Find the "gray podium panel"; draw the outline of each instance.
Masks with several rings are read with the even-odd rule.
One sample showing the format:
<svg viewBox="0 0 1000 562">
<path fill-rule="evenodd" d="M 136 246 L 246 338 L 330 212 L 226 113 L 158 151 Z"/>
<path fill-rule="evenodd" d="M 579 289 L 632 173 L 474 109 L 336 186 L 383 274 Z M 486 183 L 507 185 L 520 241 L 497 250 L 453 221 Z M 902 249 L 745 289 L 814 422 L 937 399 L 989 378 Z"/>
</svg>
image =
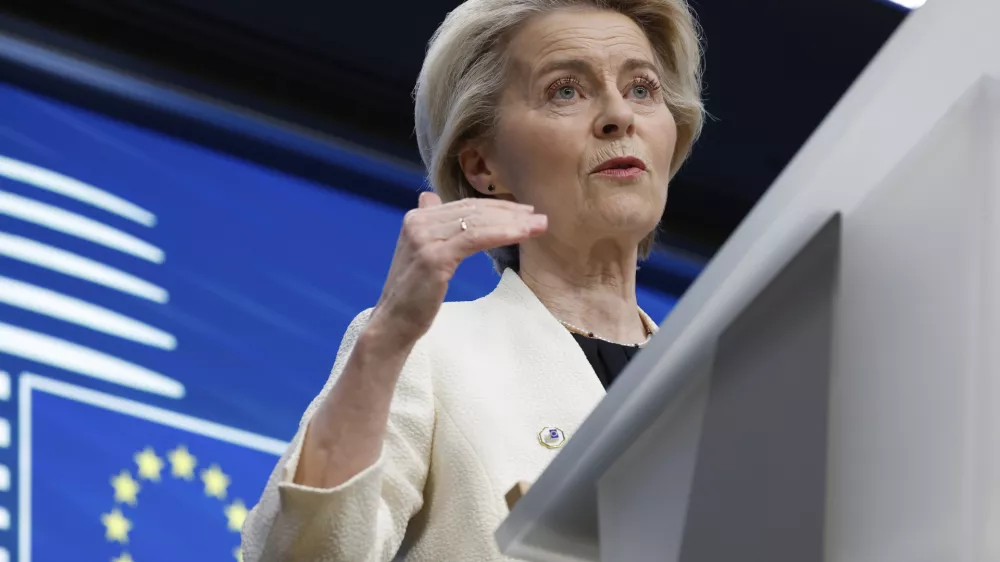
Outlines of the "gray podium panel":
<svg viewBox="0 0 1000 562">
<path fill-rule="evenodd" d="M 678 396 L 675 404 L 665 410 L 597 482 L 599 538 L 599 560 L 649 560 L 676 561 L 680 555 L 699 446 L 714 361 L 714 346 L 708 348 L 698 364 L 690 371 L 691 381 L 689 388 Z"/>
<path fill-rule="evenodd" d="M 836 278 L 839 270 L 840 224 L 838 219 L 822 231 L 719 338 L 680 556 L 680 562 L 714 562 L 733 559 L 743 562 L 818 562 L 822 561 L 825 500 L 828 396 Z M 616 557 L 607 560 L 641 560 L 635 557 Z M 647 557 L 642 560 L 668 560 L 661 557 Z"/>
<path fill-rule="evenodd" d="M 879 185 L 845 217 L 840 299 L 838 309 L 836 368 L 832 384 L 827 560 L 842 562 L 909 562 L 917 559 L 978 562 L 1000 560 L 998 520 L 1000 465 L 996 464 L 1000 438 L 998 383 L 1000 379 L 1000 174 L 1000 82 L 986 77 L 975 84 Z"/>
<path fill-rule="evenodd" d="M 707 562 L 736 559 L 746 562 L 818 562 L 822 559 L 826 462 L 827 414 L 833 309 L 840 239 L 840 217 L 835 217 L 814 237 L 723 332 L 704 359 L 700 373 L 694 373 L 690 389 L 665 411 L 598 482 L 601 560 Z"/>
</svg>

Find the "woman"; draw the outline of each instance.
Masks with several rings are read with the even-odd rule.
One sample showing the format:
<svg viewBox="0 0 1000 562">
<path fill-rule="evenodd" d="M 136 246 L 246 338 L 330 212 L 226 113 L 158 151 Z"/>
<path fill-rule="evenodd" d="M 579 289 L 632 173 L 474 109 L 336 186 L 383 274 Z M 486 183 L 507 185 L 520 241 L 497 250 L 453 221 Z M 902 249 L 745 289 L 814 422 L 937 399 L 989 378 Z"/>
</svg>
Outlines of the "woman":
<svg viewBox="0 0 1000 562">
<path fill-rule="evenodd" d="M 432 39 L 416 89 L 416 132 L 435 193 L 421 193 L 418 207 L 406 215 L 382 296 L 374 308 L 359 315 L 347 330 L 328 383 L 305 413 L 298 432 L 243 527 L 244 561 L 368 561 L 372 560 L 503 561 L 492 535 L 507 513 L 503 495 L 515 482 L 535 479 L 603 396 L 612 379 L 656 328 L 635 302 L 636 261 L 648 253 L 666 202 L 668 181 L 682 163 L 701 127 L 699 38 L 685 0 L 469 0 L 450 13 Z M 442 304 L 450 278 L 464 258 L 486 250 L 503 276 L 494 293 L 474 302 Z"/>
</svg>

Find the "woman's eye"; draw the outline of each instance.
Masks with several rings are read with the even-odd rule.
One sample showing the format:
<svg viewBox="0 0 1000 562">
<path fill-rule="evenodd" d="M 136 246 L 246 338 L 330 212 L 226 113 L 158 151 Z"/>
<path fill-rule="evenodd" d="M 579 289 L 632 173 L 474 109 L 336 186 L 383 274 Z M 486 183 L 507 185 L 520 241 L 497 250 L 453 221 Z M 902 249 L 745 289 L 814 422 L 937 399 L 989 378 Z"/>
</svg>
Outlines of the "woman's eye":
<svg viewBox="0 0 1000 562">
<path fill-rule="evenodd" d="M 650 96 L 650 91 L 646 86 L 642 85 L 637 85 L 633 87 L 633 95 L 638 99 L 648 99 Z"/>
<path fill-rule="evenodd" d="M 570 100 L 574 98 L 576 94 L 576 90 L 571 86 L 563 86 L 558 89 L 556 93 L 556 98 L 564 100 Z"/>
</svg>

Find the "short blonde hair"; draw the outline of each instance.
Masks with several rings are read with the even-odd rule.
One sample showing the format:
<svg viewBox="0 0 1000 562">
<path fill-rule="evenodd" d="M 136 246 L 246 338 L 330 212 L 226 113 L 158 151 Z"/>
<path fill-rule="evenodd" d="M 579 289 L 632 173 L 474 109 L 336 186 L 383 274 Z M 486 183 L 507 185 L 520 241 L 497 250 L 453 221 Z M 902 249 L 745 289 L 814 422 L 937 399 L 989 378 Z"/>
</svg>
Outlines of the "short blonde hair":
<svg viewBox="0 0 1000 562">
<path fill-rule="evenodd" d="M 701 93 L 702 60 L 699 29 L 686 0 L 468 0 L 448 14 L 431 39 L 415 89 L 415 129 L 421 157 L 427 169 L 431 186 L 445 202 L 471 197 L 486 197 L 469 184 L 459 165 L 459 152 L 471 141 L 492 136 L 498 117 L 498 105 L 507 77 L 507 43 L 513 33 L 530 17 L 557 9 L 572 8 L 594 8 L 618 12 L 633 20 L 649 40 L 662 72 L 661 79 L 667 103 L 677 124 L 678 131 L 671 172 L 671 178 L 687 157 L 701 130 L 704 114 Z M 519 266 L 518 247 L 514 245 L 487 251 L 498 271 Z M 640 258 L 648 257 L 655 242 L 655 229 L 639 245 Z"/>
</svg>

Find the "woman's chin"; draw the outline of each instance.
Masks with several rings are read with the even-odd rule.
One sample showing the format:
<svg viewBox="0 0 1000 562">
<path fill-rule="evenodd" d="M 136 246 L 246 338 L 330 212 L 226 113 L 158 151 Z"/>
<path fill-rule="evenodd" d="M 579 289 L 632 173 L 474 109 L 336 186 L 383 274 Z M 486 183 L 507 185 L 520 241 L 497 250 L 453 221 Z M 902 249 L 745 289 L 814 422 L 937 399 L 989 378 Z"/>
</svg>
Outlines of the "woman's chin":
<svg viewBox="0 0 1000 562">
<path fill-rule="evenodd" d="M 616 238 L 634 238 L 640 240 L 657 227 L 661 217 L 660 213 L 650 213 L 650 206 L 640 209 L 617 209 L 614 213 L 603 212 L 600 217 L 595 217 L 593 221 L 587 221 L 586 226 L 591 232 L 598 233 L 604 232 Z"/>
<path fill-rule="evenodd" d="M 622 178 L 606 178 L 592 175 L 589 184 L 589 190 L 594 196 L 602 199 L 628 201 L 638 200 L 647 204 L 653 204 L 661 200 L 665 202 L 666 191 L 665 186 L 657 186 L 652 177 L 644 171 L 641 176 Z"/>
<path fill-rule="evenodd" d="M 665 196 L 652 193 L 650 189 L 637 189 L 635 190 L 620 190 L 616 192 L 604 193 L 595 206 L 600 212 L 605 223 L 619 226 L 625 228 L 649 225 L 651 229 L 657 224 L 662 216 L 665 205 Z"/>
</svg>

